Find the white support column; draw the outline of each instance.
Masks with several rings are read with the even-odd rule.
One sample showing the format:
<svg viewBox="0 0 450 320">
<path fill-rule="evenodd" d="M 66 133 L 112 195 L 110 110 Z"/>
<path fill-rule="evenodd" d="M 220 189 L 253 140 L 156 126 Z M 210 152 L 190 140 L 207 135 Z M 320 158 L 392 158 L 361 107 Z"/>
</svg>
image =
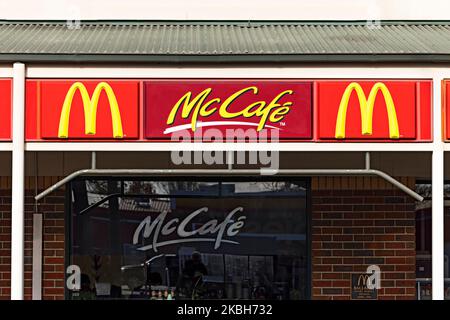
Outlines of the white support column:
<svg viewBox="0 0 450 320">
<path fill-rule="evenodd" d="M 32 300 L 42 300 L 42 238 L 42 226 L 42 214 L 38 213 L 33 213 L 33 250 L 32 273 Z"/>
<path fill-rule="evenodd" d="M 24 144 L 24 125 L 25 119 L 24 115 L 25 109 L 25 65 L 22 63 L 14 63 L 13 70 L 13 91 L 12 134 L 13 138 L 12 147 L 12 188 L 11 233 L 11 300 L 23 300 L 24 296 Z"/>
<path fill-rule="evenodd" d="M 433 144 L 432 161 L 432 300 L 444 300 L 444 149 L 441 132 L 441 78 L 435 78 L 433 82 L 433 129 L 434 133 L 433 136 L 434 140 Z"/>
</svg>

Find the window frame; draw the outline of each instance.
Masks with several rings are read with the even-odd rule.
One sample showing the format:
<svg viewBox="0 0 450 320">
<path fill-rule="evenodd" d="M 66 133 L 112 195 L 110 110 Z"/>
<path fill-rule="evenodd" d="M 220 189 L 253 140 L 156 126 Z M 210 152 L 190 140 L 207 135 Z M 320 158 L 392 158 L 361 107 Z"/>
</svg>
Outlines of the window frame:
<svg viewBox="0 0 450 320">
<path fill-rule="evenodd" d="M 90 180 L 119 181 L 125 181 L 129 180 L 136 181 L 187 181 L 216 182 L 220 183 L 227 182 L 259 182 L 296 181 L 305 183 L 305 198 L 306 204 L 305 208 L 306 220 L 306 227 L 305 231 L 306 239 L 306 300 L 310 300 L 312 293 L 312 213 L 311 177 L 281 176 L 219 176 L 204 176 L 200 177 L 182 175 L 184 176 L 172 176 L 168 177 L 156 176 L 94 176 L 84 176 L 74 179 L 65 186 L 65 243 L 64 284 L 64 296 L 65 300 L 70 299 L 70 294 L 66 284 L 68 275 L 66 271 L 71 262 L 72 246 L 71 246 L 73 238 L 72 229 L 72 186 L 75 182 Z M 196 198 L 222 198 L 221 191 L 216 195 L 208 195 L 192 196 Z M 260 198 L 264 196 L 246 194 L 241 196 L 235 195 L 230 197 Z M 138 196 L 135 194 L 125 194 L 126 197 L 133 197 Z M 145 195 L 150 197 L 160 197 L 163 195 Z M 283 198 L 283 196 L 276 196 L 276 192 L 273 198 Z M 190 198 L 187 196 L 180 196 L 186 198 Z M 119 197 L 124 195 L 116 195 Z"/>
</svg>

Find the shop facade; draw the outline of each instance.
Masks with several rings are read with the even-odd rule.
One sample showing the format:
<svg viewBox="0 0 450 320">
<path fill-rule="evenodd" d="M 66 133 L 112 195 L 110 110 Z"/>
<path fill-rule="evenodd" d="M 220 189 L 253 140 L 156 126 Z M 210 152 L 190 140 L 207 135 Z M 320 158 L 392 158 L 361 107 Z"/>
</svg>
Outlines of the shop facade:
<svg viewBox="0 0 450 320">
<path fill-rule="evenodd" d="M 321 32 L 314 33 L 310 24 L 206 24 L 199 28 L 194 24 L 124 24 L 130 34 L 129 48 L 105 47 L 111 34 L 93 23 L 83 30 L 92 33 L 84 48 L 71 57 L 70 44 L 56 52 L 47 47 L 34 56 L 20 50 L 3 58 L 0 70 L 0 109 L 4 115 L 1 130 L 1 224 L 0 297 L 7 299 L 211 299 L 432 299 L 448 298 L 447 226 L 444 205 L 447 122 L 448 71 L 445 65 L 445 26 L 433 25 L 423 29 L 414 24 L 388 23 L 381 25 L 371 40 L 374 48 L 354 49 L 354 38 L 346 38 L 346 31 L 359 25 L 350 23 L 328 26 L 342 39 L 339 53 Z M 393 26 L 425 41 L 443 37 L 434 55 L 423 61 L 424 47 L 410 48 L 392 32 Z M 176 51 L 174 28 L 188 39 L 194 31 L 190 44 L 211 45 L 203 51 Z M 56 24 L 36 23 L 44 46 L 51 32 L 57 34 L 66 27 Z M 266 32 L 266 38 L 285 50 L 253 44 L 259 32 Z M 304 32 L 318 41 L 310 53 L 300 50 Z M 157 53 L 138 45 L 156 42 L 169 46 Z M 18 22 L 19 37 L 33 36 L 28 27 Z M 212 42 L 202 40 L 209 28 L 218 37 Z M 236 43 L 225 36 L 237 31 L 244 33 Z M 94 42 L 101 47 L 94 53 L 87 51 Z M 129 53 L 134 44 L 144 53 Z M 364 27 L 360 26 L 360 36 L 367 41 Z M 228 54 L 223 45 L 235 46 Z"/>
</svg>

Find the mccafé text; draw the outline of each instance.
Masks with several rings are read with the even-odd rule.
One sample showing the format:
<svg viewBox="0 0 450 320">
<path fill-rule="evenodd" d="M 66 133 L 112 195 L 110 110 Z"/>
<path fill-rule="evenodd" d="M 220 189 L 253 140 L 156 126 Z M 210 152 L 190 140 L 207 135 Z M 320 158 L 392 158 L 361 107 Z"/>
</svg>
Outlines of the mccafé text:
<svg viewBox="0 0 450 320">
<path fill-rule="evenodd" d="M 289 111 L 293 101 L 286 101 L 282 103 L 279 101 L 285 96 L 293 94 L 293 90 L 285 90 L 276 95 L 268 104 L 266 101 L 256 101 L 245 106 L 239 106 L 239 111 L 231 112 L 232 104 L 237 104 L 239 98 L 246 94 L 252 94 L 256 97 L 259 91 L 257 86 L 250 86 L 237 91 L 223 101 L 219 98 L 209 98 L 212 92 L 212 88 L 206 88 L 192 99 L 192 92 L 188 92 L 184 95 L 176 102 L 169 115 L 166 124 L 170 125 L 174 123 L 177 113 L 181 107 L 181 118 L 186 119 L 191 117 L 191 128 L 194 132 L 197 127 L 197 122 L 200 117 L 204 119 L 217 112 L 219 113 L 220 117 L 226 120 L 240 117 L 249 118 L 255 117 L 259 119 L 257 131 L 263 130 L 267 122 L 274 123 L 280 122 Z"/>
<path fill-rule="evenodd" d="M 187 226 L 191 226 L 194 222 L 193 220 L 200 214 L 208 212 L 208 207 L 203 207 L 188 215 L 185 219 L 174 218 L 166 221 L 168 212 L 164 211 L 157 216 L 153 221 L 150 215 L 142 221 L 134 232 L 133 243 L 135 245 L 139 243 L 139 238 L 142 233 L 143 240 L 151 238 L 151 244 L 145 245 L 137 249 L 143 251 L 153 249 L 156 253 L 159 247 L 181 243 L 192 242 L 214 242 L 214 249 L 218 249 L 222 243 L 238 244 L 238 242 L 230 240 L 224 239 L 225 236 L 230 237 L 236 236 L 244 225 L 245 216 L 241 216 L 234 220 L 233 217 L 236 213 L 244 211 L 242 207 L 238 207 L 232 210 L 221 223 L 216 219 L 212 219 L 204 223 L 199 227 L 189 231 Z M 176 232 L 178 238 L 173 240 L 163 241 L 162 237 L 171 235 Z M 209 235 L 214 235 L 214 237 L 205 237 Z"/>
</svg>

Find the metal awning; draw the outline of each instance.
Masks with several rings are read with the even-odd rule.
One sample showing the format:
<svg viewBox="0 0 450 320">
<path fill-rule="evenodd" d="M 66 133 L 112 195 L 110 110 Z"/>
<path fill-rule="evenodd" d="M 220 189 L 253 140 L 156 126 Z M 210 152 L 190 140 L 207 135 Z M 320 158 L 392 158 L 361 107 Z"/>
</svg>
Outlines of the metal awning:
<svg viewBox="0 0 450 320">
<path fill-rule="evenodd" d="M 364 21 L 334 22 L 276 21 L 272 22 L 262 21 L 141 21 L 84 21 L 80 22 L 18 21 L 0 21 L 0 62 L 162 62 L 172 63 L 183 62 L 212 62 L 216 63 L 235 62 L 450 62 L 450 22 L 423 21 L 419 22 L 383 21 L 378 24 L 368 24 Z"/>
</svg>

